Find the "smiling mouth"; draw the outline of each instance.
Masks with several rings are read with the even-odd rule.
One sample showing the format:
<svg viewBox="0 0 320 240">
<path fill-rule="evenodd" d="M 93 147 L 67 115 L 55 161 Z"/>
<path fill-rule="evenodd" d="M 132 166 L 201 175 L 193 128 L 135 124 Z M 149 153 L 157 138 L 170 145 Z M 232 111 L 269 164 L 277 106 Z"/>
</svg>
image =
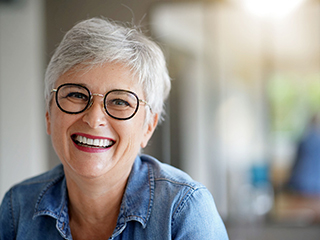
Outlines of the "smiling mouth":
<svg viewBox="0 0 320 240">
<path fill-rule="evenodd" d="M 77 144 L 79 146 L 93 148 L 108 148 L 112 146 L 115 142 L 111 140 L 107 139 L 93 139 L 89 138 L 79 135 L 74 134 L 73 136 L 72 134 L 72 139 L 76 145 Z"/>
</svg>

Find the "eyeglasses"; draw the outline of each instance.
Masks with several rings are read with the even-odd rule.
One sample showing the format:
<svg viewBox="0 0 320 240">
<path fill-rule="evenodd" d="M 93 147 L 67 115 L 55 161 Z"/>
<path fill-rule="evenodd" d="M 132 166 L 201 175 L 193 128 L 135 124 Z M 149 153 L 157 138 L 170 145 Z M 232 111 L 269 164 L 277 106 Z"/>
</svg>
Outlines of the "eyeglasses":
<svg viewBox="0 0 320 240">
<path fill-rule="evenodd" d="M 149 107 L 151 112 L 152 112 L 150 105 L 146 101 L 139 99 L 137 95 L 133 92 L 126 90 L 117 89 L 109 91 L 105 95 L 97 93 L 91 93 L 89 89 L 84 86 L 77 84 L 69 83 L 60 85 L 58 88 L 50 90 L 55 93 L 56 103 L 60 110 L 66 113 L 71 114 L 78 114 L 83 112 L 91 107 L 93 103 L 93 96 L 99 96 L 104 98 L 104 108 L 107 114 L 111 117 L 115 119 L 122 120 L 127 120 L 133 117 L 137 112 L 139 107 L 139 103 L 143 103 Z"/>
</svg>

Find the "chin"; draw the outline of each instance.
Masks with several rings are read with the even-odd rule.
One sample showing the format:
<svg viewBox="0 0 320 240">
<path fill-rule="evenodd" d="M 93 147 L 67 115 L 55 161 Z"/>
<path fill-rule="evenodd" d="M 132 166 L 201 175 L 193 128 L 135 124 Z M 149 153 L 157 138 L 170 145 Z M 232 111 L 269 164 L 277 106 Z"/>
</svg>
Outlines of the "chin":
<svg viewBox="0 0 320 240">
<path fill-rule="evenodd" d="M 104 175 L 106 173 L 112 168 L 109 163 L 109 167 L 108 164 L 104 163 L 97 164 L 87 163 L 77 164 L 79 163 L 73 164 L 69 164 L 68 162 L 68 165 L 72 170 L 75 173 L 79 176 L 89 179 L 94 179 Z M 95 161 L 93 160 L 87 160 L 90 161 Z"/>
</svg>

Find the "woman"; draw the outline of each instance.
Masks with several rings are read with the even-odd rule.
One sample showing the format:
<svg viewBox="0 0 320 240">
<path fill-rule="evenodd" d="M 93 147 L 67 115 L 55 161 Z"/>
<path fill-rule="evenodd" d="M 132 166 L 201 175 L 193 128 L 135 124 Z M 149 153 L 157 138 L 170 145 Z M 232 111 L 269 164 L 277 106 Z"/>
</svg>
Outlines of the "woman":
<svg viewBox="0 0 320 240">
<path fill-rule="evenodd" d="M 51 137 L 53 146 L 62 164 L 44 174 L 18 184 L 8 191 L 3 200 L 0 210 L 0 239 L 149 239 L 228 239 L 226 231 L 209 192 L 204 186 L 192 180 L 188 175 L 149 156 L 143 155 L 139 156 L 140 149 L 146 146 L 161 117 L 164 101 L 167 97 L 170 89 L 170 82 L 163 54 L 158 46 L 135 29 L 126 27 L 107 20 L 94 18 L 79 23 L 67 33 L 52 58 L 46 72 L 45 81 L 47 110 L 46 114 L 47 132 Z"/>
</svg>

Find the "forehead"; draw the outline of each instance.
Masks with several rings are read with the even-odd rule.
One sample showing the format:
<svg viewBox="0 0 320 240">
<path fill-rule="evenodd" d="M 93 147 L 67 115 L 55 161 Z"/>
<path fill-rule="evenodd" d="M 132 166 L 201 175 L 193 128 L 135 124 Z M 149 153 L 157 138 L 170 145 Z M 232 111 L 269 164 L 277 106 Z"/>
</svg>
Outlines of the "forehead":
<svg viewBox="0 0 320 240">
<path fill-rule="evenodd" d="M 73 83 L 80 84 L 86 86 L 89 90 L 93 92 L 102 93 L 115 89 L 121 89 L 133 91 L 138 94 L 142 94 L 142 86 L 140 85 L 138 80 L 130 70 L 129 68 L 122 64 L 118 63 L 106 63 L 102 65 L 98 65 L 90 67 L 83 65 L 79 65 L 71 69 L 59 77 L 56 83 L 56 87 L 62 84 L 67 83 Z"/>
</svg>

